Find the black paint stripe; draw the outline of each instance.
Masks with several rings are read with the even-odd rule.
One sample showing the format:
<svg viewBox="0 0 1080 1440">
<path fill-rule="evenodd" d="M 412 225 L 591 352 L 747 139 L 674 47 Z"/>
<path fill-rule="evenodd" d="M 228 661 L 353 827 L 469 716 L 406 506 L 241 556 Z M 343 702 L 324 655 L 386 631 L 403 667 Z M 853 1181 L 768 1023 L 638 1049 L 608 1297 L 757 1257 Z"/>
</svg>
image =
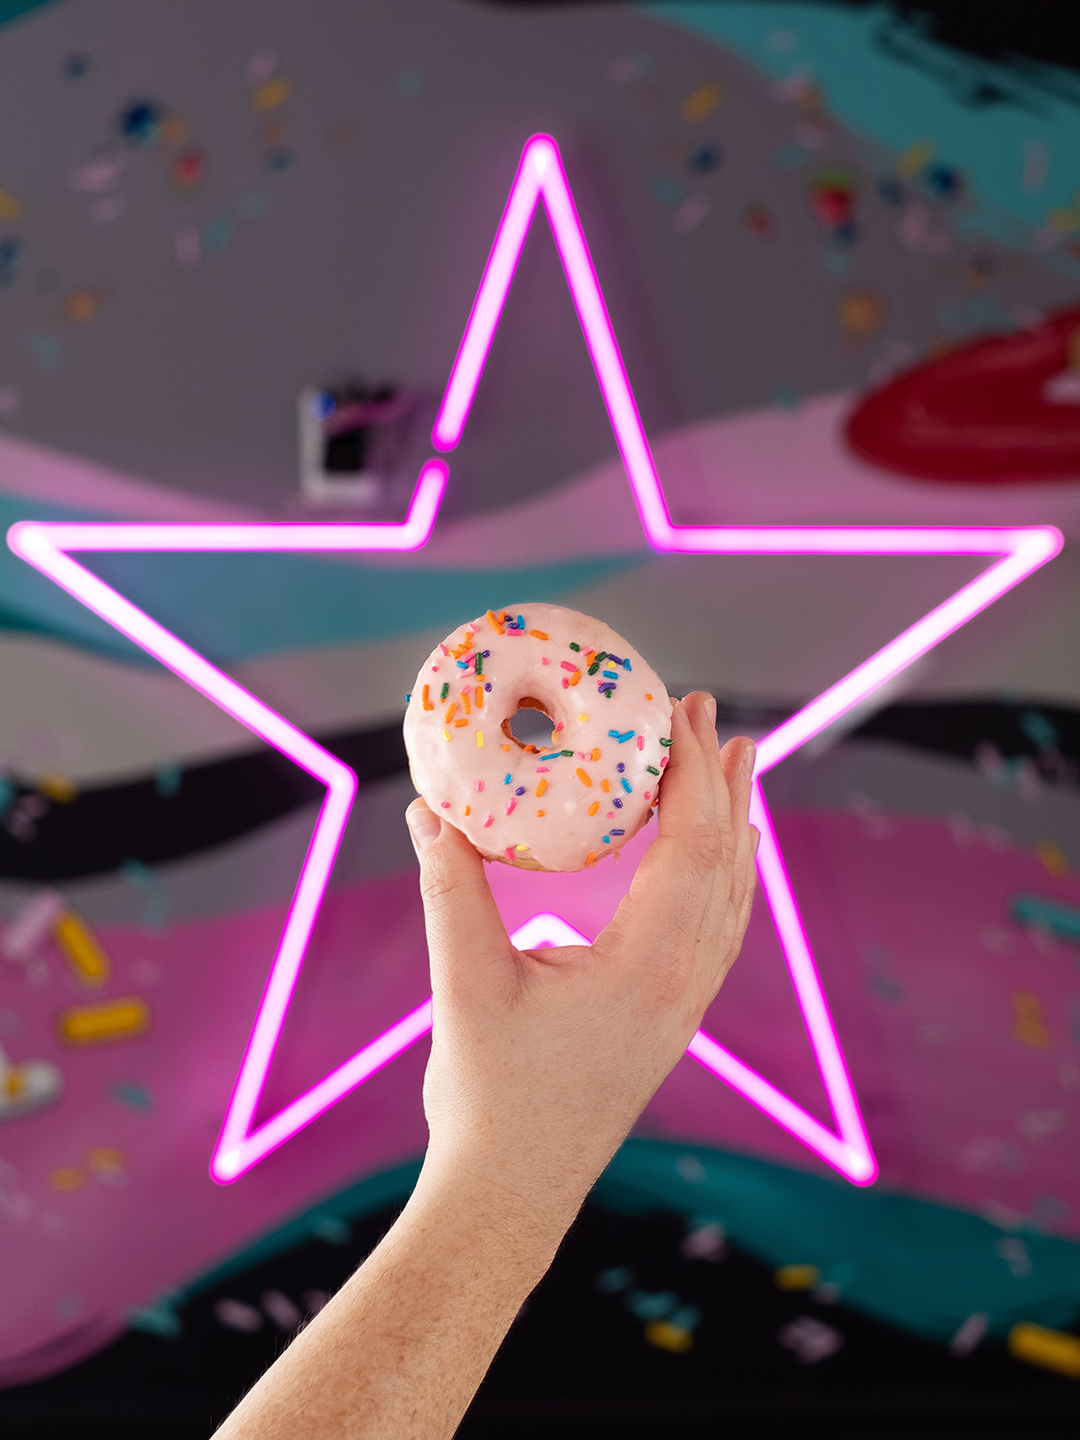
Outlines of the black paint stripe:
<svg viewBox="0 0 1080 1440">
<path fill-rule="evenodd" d="M 284 756 L 270 748 L 184 769 L 176 794 L 163 797 L 154 779 L 84 790 L 71 803 L 53 803 L 25 789 L 6 813 L 0 829 L 0 877 L 42 882 L 68 880 L 112 871 L 131 858 L 152 865 L 176 859 L 231 841 L 321 797 L 325 787 Z M 362 786 L 407 771 L 407 761 L 400 722 L 382 727 L 324 737 L 319 742 L 353 768 Z M 19 822 L 18 815 L 29 811 L 28 824 Z"/>
<path fill-rule="evenodd" d="M 0 825 L 0 878 L 44 883 L 112 872 L 129 859 L 151 865 L 182 858 L 233 840 L 320 798 L 324 788 L 282 755 L 268 748 L 183 770 L 179 791 L 170 798 L 160 795 L 154 778 L 82 791 L 70 804 L 53 803 L 24 786 Z M 1030 703 L 969 703 L 894 705 L 880 711 L 855 732 L 855 737 L 882 739 L 975 762 L 990 744 L 1005 758 L 1032 757 L 1046 783 L 1075 785 L 1080 761 L 1080 711 Z M 400 723 L 322 737 L 321 743 L 354 769 L 362 786 L 408 771 Z M 724 727 L 770 728 L 785 716 L 720 701 L 718 718 Z"/>
</svg>

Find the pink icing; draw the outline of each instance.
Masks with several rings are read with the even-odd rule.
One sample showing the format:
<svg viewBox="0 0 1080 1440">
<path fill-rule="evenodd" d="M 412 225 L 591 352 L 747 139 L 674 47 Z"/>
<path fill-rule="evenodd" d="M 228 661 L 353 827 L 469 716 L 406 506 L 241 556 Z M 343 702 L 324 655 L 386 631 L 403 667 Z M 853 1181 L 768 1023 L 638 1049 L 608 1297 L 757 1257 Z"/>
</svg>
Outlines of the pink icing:
<svg viewBox="0 0 1080 1440">
<path fill-rule="evenodd" d="M 666 755 L 659 741 L 669 739 L 672 702 L 656 673 L 622 637 L 600 621 L 562 607 L 545 604 L 518 605 L 493 614 L 525 617 L 525 628 L 499 632 L 485 616 L 449 636 L 422 665 L 406 712 L 404 730 L 414 784 L 431 806 L 452 797 L 447 821 L 457 826 L 488 859 L 557 871 L 573 871 L 618 850 L 637 833 L 650 814 L 649 767 L 662 770 Z M 553 722 L 551 741 L 527 750 L 502 729 L 526 696 L 542 703 Z M 511 776 L 505 815 L 483 817 L 463 813 L 469 795 L 489 782 L 502 788 L 507 773 Z M 624 777 L 632 787 L 619 809 L 588 811 L 601 796 L 600 782 L 606 779 L 614 792 Z M 450 684 L 446 700 L 440 699 L 441 683 L 425 681 L 429 665 L 445 654 L 440 672 Z M 590 677 L 589 654 L 605 653 L 629 660 L 631 670 L 608 660 Z M 600 671 L 616 668 L 615 692 L 607 696 L 598 686 L 611 683 Z M 480 677 L 474 674 L 477 652 L 486 652 Z M 484 686 L 482 706 L 475 703 L 476 686 Z M 511 637 L 525 640 L 521 647 L 507 643 Z M 458 706 L 447 721 L 449 705 Z"/>
</svg>

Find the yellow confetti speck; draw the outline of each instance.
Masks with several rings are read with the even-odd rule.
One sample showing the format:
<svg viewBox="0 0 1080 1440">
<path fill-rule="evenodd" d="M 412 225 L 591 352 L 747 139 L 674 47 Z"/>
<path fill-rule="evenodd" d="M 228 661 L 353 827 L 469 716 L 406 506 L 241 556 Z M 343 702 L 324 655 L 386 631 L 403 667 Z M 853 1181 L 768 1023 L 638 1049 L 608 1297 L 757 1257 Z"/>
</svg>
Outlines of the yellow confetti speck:
<svg viewBox="0 0 1080 1440">
<path fill-rule="evenodd" d="M 69 292 L 62 301 L 62 311 L 64 319 L 70 324 L 84 324 L 94 319 L 101 307 L 102 297 L 101 292 L 91 289 L 78 289 Z"/>
<path fill-rule="evenodd" d="M 484 742 L 483 732 L 478 730 L 476 733 L 476 742 L 477 748 L 483 748 Z"/>
<path fill-rule="evenodd" d="M 694 1346 L 694 1336 L 690 1330 L 663 1320 L 649 1322 L 645 1329 L 645 1340 L 652 1346 L 674 1353 L 684 1353 Z"/>
<path fill-rule="evenodd" d="M 0 221 L 12 224 L 18 223 L 22 220 L 24 212 L 23 206 L 16 198 L 5 192 L 0 191 Z"/>
<path fill-rule="evenodd" d="M 36 788 L 43 794 L 59 803 L 70 803 L 78 796 L 78 787 L 67 777 L 55 772 L 48 772 L 39 776 L 36 782 Z"/>
<path fill-rule="evenodd" d="M 87 1152 L 87 1160 L 91 1168 L 98 1172 L 113 1174 L 121 1172 L 127 1167 L 124 1152 L 118 1149 L 105 1147 L 90 1147 Z"/>
<path fill-rule="evenodd" d="M 81 1188 L 85 1182 L 85 1173 L 79 1166 L 54 1168 L 50 1173 L 50 1184 L 56 1191 L 69 1191 Z"/>
<path fill-rule="evenodd" d="M 1035 854 L 1048 873 L 1053 876 L 1059 876 L 1068 873 L 1070 866 L 1067 858 L 1059 846 L 1053 840 L 1045 840 L 1038 843 L 1035 847 Z"/>
<path fill-rule="evenodd" d="M 849 338 L 859 341 L 868 339 L 880 330 L 885 320 L 885 305 L 881 296 L 873 290 L 859 289 L 849 291 L 841 296 L 837 304 L 837 318 L 842 330 Z"/>
<path fill-rule="evenodd" d="M 817 1266 L 810 1264 L 790 1264 L 777 1268 L 774 1274 L 774 1280 L 777 1287 L 784 1290 L 812 1290 L 821 1280 L 821 1272 Z"/>
<path fill-rule="evenodd" d="M 267 111 L 275 108 L 289 98 L 293 92 L 294 87 L 292 81 L 282 77 L 270 80 L 254 89 L 251 94 L 251 107 L 257 111 Z"/>
<path fill-rule="evenodd" d="M 101 985 L 108 980 L 110 973 L 110 964 L 107 956 L 93 934 L 79 916 L 69 911 L 60 915 L 53 928 L 54 938 L 67 957 L 76 976 L 84 983 L 90 985 Z"/>
<path fill-rule="evenodd" d="M 702 85 L 683 101 L 681 113 L 684 120 L 691 124 L 705 119 L 721 101 L 724 92 L 720 84 L 713 82 Z"/>
<path fill-rule="evenodd" d="M 1063 1374 L 1073 1379 L 1080 1379 L 1080 1337 L 1068 1332 L 1053 1329 L 1030 1322 L 1019 1322 L 1010 1329 L 1007 1343 L 1009 1352 L 1016 1358 Z"/>
<path fill-rule="evenodd" d="M 146 1003 L 140 997 L 124 997 L 93 1005 L 73 1007 L 62 1012 L 57 1022 L 61 1039 L 69 1044 L 78 1045 L 112 1041 L 140 1034 L 149 1026 L 150 1016 Z"/>
<path fill-rule="evenodd" d="M 934 156 L 936 148 L 932 141 L 925 140 L 916 143 L 898 157 L 895 163 L 896 174 L 903 179 L 909 179 L 915 176 Z"/>
<path fill-rule="evenodd" d="M 1015 1014 L 1013 1033 L 1018 1040 L 1035 1048 L 1046 1048 L 1050 1043 L 1051 1038 L 1050 1033 L 1042 1021 L 1042 1005 L 1029 991 L 1015 991 L 1012 996 L 1012 1002 Z"/>
<path fill-rule="evenodd" d="M 589 715 L 585 713 L 581 713 L 576 717 L 580 723 L 587 723 L 589 720 Z"/>
</svg>

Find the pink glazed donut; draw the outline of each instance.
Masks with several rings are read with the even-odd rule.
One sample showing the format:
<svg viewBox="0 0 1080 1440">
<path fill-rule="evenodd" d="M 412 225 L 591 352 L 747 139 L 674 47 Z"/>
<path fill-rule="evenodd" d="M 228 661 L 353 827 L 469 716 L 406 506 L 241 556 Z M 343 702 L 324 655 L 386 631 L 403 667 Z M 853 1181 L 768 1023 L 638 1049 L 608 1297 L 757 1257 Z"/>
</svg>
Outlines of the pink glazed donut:
<svg viewBox="0 0 1080 1440">
<path fill-rule="evenodd" d="M 533 604 L 492 612 L 455 632 L 433 651 L 419 673 L 405 716 L 404 733 L 414 785 L 431 808 L 458 828 L 487 859 L 545 871 L 577 871 L 617 851 L 651 818 L 670 747 L 672 701 L 652 668 L 611 627 L 578 612 L 549 604 Z M 513 736 L 510 720 L 520 708 L 538 709 L 552 721 L 551 741 L 541 747 L 522 743 Z"/>
</svg>

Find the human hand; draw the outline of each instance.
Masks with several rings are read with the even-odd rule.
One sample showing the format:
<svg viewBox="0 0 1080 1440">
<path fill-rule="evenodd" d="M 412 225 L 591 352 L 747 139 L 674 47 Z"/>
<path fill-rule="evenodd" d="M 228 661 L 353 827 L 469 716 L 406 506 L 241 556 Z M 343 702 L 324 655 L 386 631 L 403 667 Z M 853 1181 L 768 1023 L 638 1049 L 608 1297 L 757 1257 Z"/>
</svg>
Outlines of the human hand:
<svg viewBox="0 0 1080 1440">
<path fill-rule="evenodd" d="M 397 1436 L 402 1440 L 449 1440 L 525 1297 L 543 1275 L 585 1195 L 660 1082 L 680 1057 L 739 950 L 752 900 L 756 835 L 746 822 L 754 748 L 746 739 L 717 748 L 712 698 L 696 693 L 673 708 L 671 760 L 664 775 L 658 832 L 613 920 L 591 946 L 519 952 L 511 945 L 487 883 L 482 860 L 462 834 L 417 800 L 407 813 L 420 860 L 434 994 L 433 1044 L 424 1087 L 431 1142 L 419 1182 L 403 1212 L 373 1254 L 247 1395 L 219 1432 L 223 1440 Z"/>
<path fill-rule="evenodd" d="M 417 799 L 407 816 L 420 860 L 434 996 L 433 1042 L 423 1093 L 431 1136 L 424 1178 L 496 1193 L 504 1210 L 549 1218 L 559 1235 L 657 1087 L 681 1056 L 739 951 L 752 903 L 757 833 L 746 823 L 755 746 L 744 738 L 718 748 L 713 698 L 697 692 L 673 707 L 671 758 L 663 779 L 658 831 L 614 917 L 591 947 L 574 946 L 519 952 L 511 945 L 486 879 L 483 861 L 463 835 Z"/>
</svg>

